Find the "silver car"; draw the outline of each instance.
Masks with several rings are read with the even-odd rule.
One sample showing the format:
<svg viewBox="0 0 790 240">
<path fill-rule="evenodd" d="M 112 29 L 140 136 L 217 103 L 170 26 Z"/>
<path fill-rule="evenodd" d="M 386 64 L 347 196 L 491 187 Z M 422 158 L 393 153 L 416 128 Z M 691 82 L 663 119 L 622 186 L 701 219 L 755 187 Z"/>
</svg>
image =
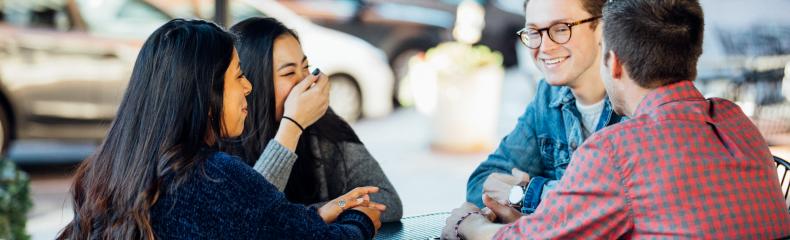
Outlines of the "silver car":
<svg viewBox="0 0 790 240">
<path fill-rule="evenodd" d="M 3 154 L 10 141 L 18 139 L 101 140 L 115 115 L 130 76 L 137 53 L 145 38 L 158 27 L 174 17 L 152 3 L 134 0 L 53 0 L 48 1 L 6 0 L 0 2 L 0 147 Z M 363 116 L 378 117 L 391 112 L 390 98 L 393 75 L 387 64 L 383 53 L 358 39 L 313 25 L 306 20 L 290 19 L 288 15 L 278 16 L 271 14 L 302 33 L 305 50 L 322 70 L 333 77 L 332 105 L 339 112 L 344 111 L 348 118 Z M 247 9 L 261 8 L 267 2 L 250 2 Z"/>
</svg>

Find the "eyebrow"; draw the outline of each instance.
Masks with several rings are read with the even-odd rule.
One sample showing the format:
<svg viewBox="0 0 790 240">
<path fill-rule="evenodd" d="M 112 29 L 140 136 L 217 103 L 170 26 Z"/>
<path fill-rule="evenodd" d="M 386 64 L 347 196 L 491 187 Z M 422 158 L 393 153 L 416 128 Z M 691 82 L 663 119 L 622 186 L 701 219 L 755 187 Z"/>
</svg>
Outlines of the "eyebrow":
<svg viewBox="0 0 790 240">
<path fill-rule="evenodd" d="M 288 63 L 281 65 L 278 69 L 277 71 L 279 71 L 285 68 L 293 66 L 297 66 L 296 65 L 295 63 Z M 304 56 L 302 60 L 302 62 L 305 62 L 307 60 L 307 56 Z"/>
<path fill-rule="evenodd" d="M 549 26 L 556 25 L 554 24 L 561 23 L 566 23 L 572 21 L 571 19 L 565 18 L 564 19 L 560 19 L 551 21 L 548 25 Z M 538 26 L 534 23 L 527 23 L 526 26 L 529 27 L 536 27 Z"/>
</svg>

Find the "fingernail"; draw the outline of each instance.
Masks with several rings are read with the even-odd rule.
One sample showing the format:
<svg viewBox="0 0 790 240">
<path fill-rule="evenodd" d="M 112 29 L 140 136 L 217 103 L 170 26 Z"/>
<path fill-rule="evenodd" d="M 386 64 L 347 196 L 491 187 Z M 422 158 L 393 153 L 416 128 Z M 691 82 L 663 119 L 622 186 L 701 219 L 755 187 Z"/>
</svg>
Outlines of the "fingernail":
<svg viewBox="0 0 790 240">
<path fill-rule="evenodd" d="M 320 74 L 320 70 L 321 69 L 317 68 L 312 71 L 312 75 L 317 76 Z"/>
</svg>

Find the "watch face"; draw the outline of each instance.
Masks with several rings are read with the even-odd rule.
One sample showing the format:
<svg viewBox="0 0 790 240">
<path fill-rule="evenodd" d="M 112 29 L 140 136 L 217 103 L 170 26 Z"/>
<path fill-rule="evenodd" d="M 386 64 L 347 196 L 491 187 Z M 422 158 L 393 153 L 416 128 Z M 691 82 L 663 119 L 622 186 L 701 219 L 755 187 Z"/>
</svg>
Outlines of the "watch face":
<svg viewBox="0 0 790 240">
<path fill-rule="evenodd" d="M 509 198 L 509 202 L 514 205 L 521 205 L 524 195 L 524 189 L 520 186 L 513 186 L 510 191 Z"/>
</svg>

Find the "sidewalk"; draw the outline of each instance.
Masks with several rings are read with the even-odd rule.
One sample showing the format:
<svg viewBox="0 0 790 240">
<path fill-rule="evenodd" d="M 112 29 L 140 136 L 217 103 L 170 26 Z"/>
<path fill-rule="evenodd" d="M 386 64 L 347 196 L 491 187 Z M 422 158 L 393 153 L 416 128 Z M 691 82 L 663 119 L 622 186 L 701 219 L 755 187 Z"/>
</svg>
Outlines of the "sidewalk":
<svg viewBox="0 0 790 240">
<path fill-rule="evenodd" d="M 380 164 L 400 195 L 404 208 L 404 216 L 420 215 L 427 213 L 449 211 L 459 206 L 465 199 L 466 182 L 469 176 L 479 163 L 487 158 L 488 152 L 475 154 L 455 154 L 438 152 L 430 149 L 430 118 L 421 114 L 411 108 L 398 110 L 386 118 L 360 121 L 353 126 L 360 138 Z M 508 70 L 503 85 L 502 99 L 497 134 L 499 139 L 511 131 L 519 117 L 532 97 L 533 91 L 527 80 L 514 70 Z"/>
</svg>

